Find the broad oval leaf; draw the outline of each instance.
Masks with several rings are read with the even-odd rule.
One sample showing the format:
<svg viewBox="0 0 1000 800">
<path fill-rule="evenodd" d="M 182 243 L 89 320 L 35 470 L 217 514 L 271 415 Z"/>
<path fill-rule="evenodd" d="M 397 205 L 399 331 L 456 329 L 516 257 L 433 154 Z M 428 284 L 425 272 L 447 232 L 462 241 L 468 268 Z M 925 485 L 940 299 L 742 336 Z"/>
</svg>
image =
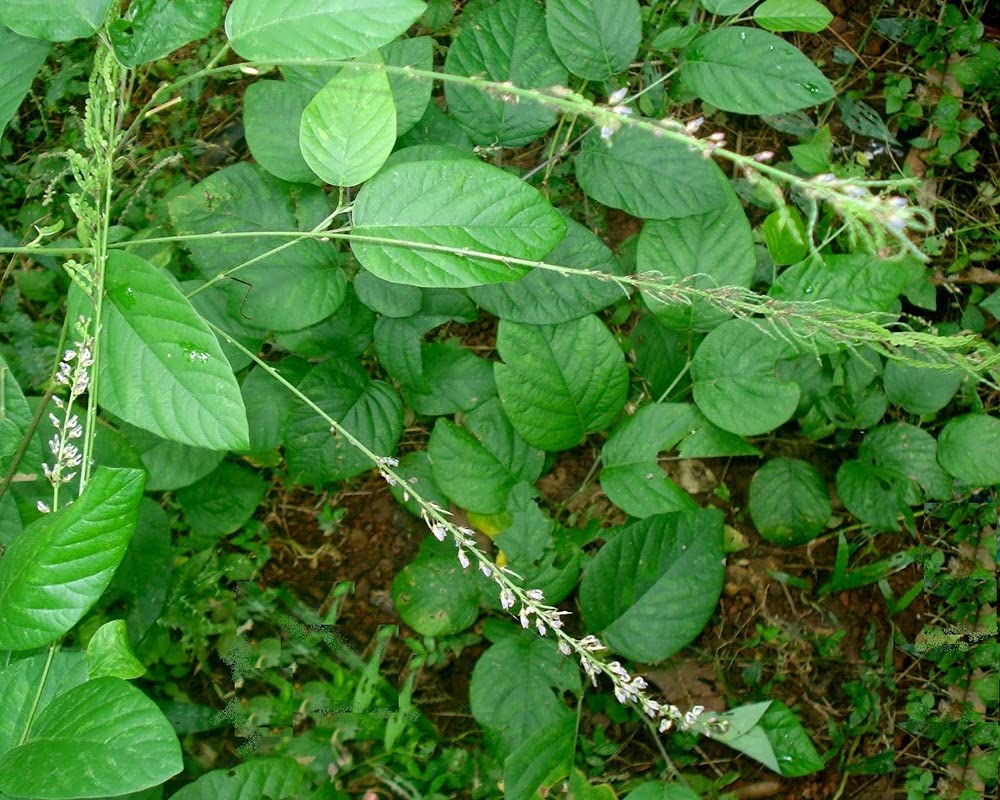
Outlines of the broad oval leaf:
<svg viewBox="0 0 1000 800">
<path fill-rule="evenodd" d="M 28 91 L 39 70 L 47 58 L 50 48 L 45 42 L 35 39 L 21 36 L 0 26 L 0 72 L 4 77 L 3 83 L 0 87 L 0 138 Z"/>
<path fill-rule="evenodd" d="M 724 205 L 705 213 L 664 220 L 650 220 L 645 223 L 638 240 L 637 255 L 638 272 L 660 273 L 666 278 L 700 289 L 711 289 L 729 285 L 750 287 L 756 267 L 756 257 L 750 225 L 737 196 L 721 173 L 716 177 L 724 200 Z M 727 319 L 727 315 L 707 302 L 696 300 L 689 304 L 664 302 L 653 290 L 643 289 L 644 302 L 663 324 L 675 330 L 709 330 Z"/>
<path fill-rule="evenodd" d="M 690 151 L 683 144 L 652 136 L 648 131 L 626 126 L 617 131 L 607 140 L 596 129 L 585 137 L 575 161 L 578 182 L 587 195 L 606 206 L 621 209 L 634 216 L 653 219 L 666 219 L 706 213 L 724 206 L 727 202 L 719 182 L 719 168 L 713 163 Z"/>
<path fill-rule="evenodd" d="M 454 547 L 446 541 L 440 548 L 435 540 L 429 538 L 415 559 L 394 578 L 391 588 L 393 602 L 404 622 L 420 634 L 427 636 L 449 636 L 463 631 L 475 622 L 479 614 L 480 590 L 474 567 L 464 570 L 456 558 Z"/>
<path fill-rule="evenodd" d="M 216 26 L 222 17 L 222 1 L 216 0 L 133 0 L 125 16 L 112 24 L 110 32 L 116 53 L 124 65 L 132 67 L 147 63 L 166 56 L 185 44 L 208 35 Z"/>
<path fill-rule="evenodd" d="M 71 504 L 40 518 L 26 528 L 8 548 L 0 564 L 0 650 L 26 650 L 44 646 L 66 633 L 97 601 L 109 584 L 134 532 L 145 476 L 141 470 L 99 467 L 78 499 Z"/>
<path fill-rule="evenodd" d="M 211 473 L 199 481 L 178 491 L 177 498 L 191 527 L 191 535 L 197 542 L 214 545 L 219 538 L 236 531 L 249 520 L 266 495 L 268 485 L 258 473 L 237 464 L 224 462 Z"/>
<path fill-rule="evenodd" d="M 553 641 L 516 628 L 508 623 L 498 623 L 483 627 L 494 643 L 477 661 L 470 680 L 469 695 L 472 713 L 479 724 L 498 733 L 509 751 L 513 751 L 537 730 L 547 728 L 568 717 L 573 718 L 561 697 L 562 692 L 580 693 L 581 685 L 579 669 L 573 661 L 561 655 Z"/>
<path fill-rule="evenodd" d="M 183 766 L 180 746 L 172 727 L 158 707 L 138 689 L 117 677 L 101 677 L 72 688 L 57 697 L 36 717 L 26 741 L 0 758 L 0 791 L 16 796 L 58 800 L 109 797 L 140 791 L 160 784 L 180 772 Z"/>
<path fill-rule="evenodd" d="M 700 424 L 698 411 L 688 404 L 654 404 L 645 406 L 622 422 L 610 435 L 602 451 L 601 486 L 611 501 L 632 517 L 645 518 L 657 514 L 696 508 L 694 500 L 679 486 L 665 475 L 658 462 L 658 453 L 672 449 Z"/>
<path fill-rule="evenodd" d="M 89 36 L 104 24 L 113 0 L 5 0 L 0 5 L 0 24 L 5 25 L 17 33 L 27 37 L 55 42 L 60 42 Z"/>
<path fill-rule="evenodd" d="M 494 398 L 477 407 L 466 416 L 464 429 L 446 419 L 438 419 L 429 441 L 428 450 L 435 481 L 450 499 L 466 510 L 482 514 L 500 513 L 505 509 L 508 495 L 513 487 L 522 481 L 532 484 L 541 474 L 545 453 L 529 446 L 515 430 L 507 418 L 499 401 Z"/>
<path fill-rule="evenodd" d="M 311 238 L 295 242 L 292 235 L 271 236 L 275 231 L 285 234 L 312 229 L 331 212 L 325 193 L 316 186 L 291 186 L 252 164 L 240 163 L 220 170 L 169 201 L 170 215 L 179 234 L 235 234 L 262 233 L 259 237 L 241 235 L 191 240 L 186 243 L 200 276 L 207 280 L 234 269 L 233 278 L 249 285 L 249 289 L 231 295 L 230 314 L 253 328 L 277 331 L 297 331 L 322 321 L 338 309 L 345 297 L 348 282 L 338 264 L 335 246 Z"/>
<path fill-rule="evenodd" d="M 396 138 L 396 111 L 389 82 L 384 71 L 349 67 L 340 70 L 313 98 L 302 113 L 299 143 L 303 157 L 312 170 L 328 184 L 344 187 L 357 185 L 371 177 L 379 170 L 391 152 Z"/>
<path fill-rule="evenodd" d="M 766 0 L 754 9 L 754 20 L 760 27 L 773 32 L 797 32 L 818 33 L 827 27 L 834 18 L 833 14 L 818 0 Z"/>
<path fill-rule="evenodd" d="M 546 5 L 546 26 L 549 40 L 563 64 L 575 75 L 590 80 L 603 80 L 626 69 L 636 57 L 642 34 L 642 19 L 638 0 L 550 0 Z"/>
<path fill-rule="evenodd" d="M 774 429 L 790 419 L 795 412 L 799 401 L 800 389 L 794 381 L 780 379 L 776 374 L 777 361 L 797 355 L 785 340 L 769 335 L 748 320 L 731 320 L 709 333 L 696 352 L 691 367 L 694 400 L 703 414 L 722 429 L 743 436 L 759 435 Z"/>
<path fill-rule="evenodd" d="M 527 89 L 567 84 L 568 74 L 552 48 L 546 33 L 544 13 L 535 0 L 501 0 L 493 6 L 477 13 L 473 23 L 464 26 L 449 49 L 445 62 L 445 71 L 453 74 L 481 77 L 494 82 L 509 82 L 518 87 Z M 554 125 L 558 115 L 554 109 L 526 98 L 514 102 L 473 86 L 445 82 L 445 95 L 450 113 L 469 133 L 476 144 L 483 145 L 522 146 L 533 141 Z"/>
<path fill-rule="evenodd" d="M 588 433 L 600 430 L 612 423 L 624 405 L 628 386 L 628 375 L 623 352 L 606 326 L 595 315 L 554 326 L 526 326 L 501 320 L 498 328 L 497 349 L 504 362 L 494 367 L 497 386 L 507 417 L 525 441 L 544 450 L 557 451 L 572 448 Z"/>
<path fill-rule="evenodd" d="M 301 381 L 298 388 L 327 414 L 337 421 L 376 455 L 385 455 L 393 452 L 402 432 L 403 406 L 399 396 L 392 387 L 381 381 L 371 381 L 360 363 L 334 357 L 315 366 Z M 285 440 L 288 471 L 294 481 L 316 485 L 329 481 L 350 478 L 375 466 L 368 457 L 343 438 L 330 430 L 330 426 L 320 415 L 300 401 L 296 401 L 288 417 L 288 427 Z"/>
<path fill-rule="evenodd" d="M 213 333 L 167 275 L 136 255 L 114 250 L 109 254 L 105 284 L 107 296 L 101 341 L 99 397 L 101 405 L 112 414 L 167 439 L 207 449 L 245 449 L 249 443 L 245 408 L 233 372 Z"/>
<path fill-rule="evenodd" d="M 711 616 L 722 592 L 725 564 L 723 552 L 723 515 L 718 509 L 696 509 L 689 511 L 657 515 L 621 528 L 601 549 L 585 572 L 580 588 L 581 611 L 589 629 L 593 631 L 614 651 L 637 661 L 656 662 L 667 658 L 694 640 Z"/>
<path fill-rule="evenodd" d="M 231 768 L 213 770 L 173 794 L 170 800 L 260 800 L 264 798 L 279 800 L 297 796 L 307 783 L 307 777 L 301 766 L 292 758 L 255 758 Z"/>
<path fill-rule="evenodd" d="M 827 301 L 850 310 L 860 312 L 883 311 L 890 312 L 899 310 L 898 297 L 912 280 L 915 271 L 923 269 L 922 265 L 910 258 L 886 260 L 873 255 L 860 253 L 828 255 L 823 258 L 810 257 L 784 270 L 771 288 L 770 294 L 778 299 L 806 301 Z"/>
<path fill-rule="evenodd" d="M 391 41 L 404 32 L 424 12 L 425 4 L 417 0 L 234 0 L 227 13 L 225 28 L 232 49 L 245 59 L 262 61 L 303 60 L 320 61 L 351 58 L 366 53 Z"/>
<path fill-rule="evenodd" d="M 587 228 L 567 217 L 566 237 L 545 257 L 546 263 L 599 273 L 594 277 L 561 273 L 538 266 L 518 280 L 469 288 L 469 294 L 478 305 L 501 319 L 528 324 L 559 324 L 591 314 L 627 296 L 627 288 L 613 280 L 612 276 L 624 274 L 618 257 Z"/>
<path fill-rule="evenodd" d="M 987 486 L 1000 484 L 1000 418 L 983 414 L 967 414 L 950 420 L 941 432 L 938 442 L 938 461 L 952 475 L 967 484 Z"/>
<path fill-rule="evenodd" d="M 299 142 L 302 114 L 315 94 L 312 90 L 290 82 L 270 80 L 262 80 L 248 86 L 244 95 L 243 112 L 246 141 L 251 153 L 258 164 L 277 177 L 290 182 L 312 182 L 317 177 L 304 158 Z"/>
<path fill-rule="evenodd" d="M 802 52 L 780 37 L 759 29 L 734 26 L 716 29 L 696 39 L 687 47 L 680 74 L 684 85 L 703 100 L 722 110 L 743 114 L 778 115 L 823 103 L 834 97 L 833 87 L 819 69 Z"/>
<path fill-rule="evenodd" d="M 516 279 L 526 273 L 526 267 L 462 255 L 463 249 L 535 261 L 544 257 L 562 238 L 567 227 L 562 217 L 539 192 L 509 173 L 481 162 L 466 159 L 399 164 L 382 171 L 360 189 L 355 202 L 351 248 L 363 267 L 387 281 L 425 287 L 461 288 Z"/>
<path fill-rule="evenodd" d="M 946 407 L 958 390 L 965 377 L 960 369 L 949 369 L 938 366 L 920 366 L 919 362 L 943 364 L 943 359 L 907 349 L 901 352 L 908 358 L 919 363 L 911 363 L 894 360 L 887 361 L 883 377 L 885 392 L 889 401 L 901 406 L 911 414 L 922 415 L 935 413 Z"/>
<path fill-rule="evenodd" d="M 793 546 L 809 542 L 822 532 L 831 516 L 831 503 L 826 483 L 815 468 L 806 461 L 788 458 L 776 458 L 769 461 L 755 473 L 749 488 L 749 510 L 754 523 L 762 537 L 771 542 Z"/>
<path fill-rule="evenodd" d="M 953 480 L 938 462 L 938 444 L 930 433 L 911 424 L 899 422 L 881 425 L 867 433 L 857 455 L 858 460 L 892 471 L 911 482 L 904 495 L 909 505 L 923 504 L 925 498 L 940 500 L 949 500 L 953 493 Z"/>
</svg>

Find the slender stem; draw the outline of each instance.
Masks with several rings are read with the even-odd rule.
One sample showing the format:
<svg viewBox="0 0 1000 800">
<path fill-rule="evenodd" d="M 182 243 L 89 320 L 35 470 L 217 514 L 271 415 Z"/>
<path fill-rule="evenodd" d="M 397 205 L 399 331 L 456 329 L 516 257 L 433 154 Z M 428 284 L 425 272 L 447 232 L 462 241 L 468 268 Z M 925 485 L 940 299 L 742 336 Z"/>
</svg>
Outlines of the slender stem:
<svg viewBox="0 0 1000 800">
<path fill-rule="evenodd" d="M 37 689 L 30 708 L 20 737 L 18 742 L 18 746 L 22 745 L 26 741 L 38 709 L 54 656 L 59 644 L 58 639 L 49 646 L 48 654 Z"/>
</svg>

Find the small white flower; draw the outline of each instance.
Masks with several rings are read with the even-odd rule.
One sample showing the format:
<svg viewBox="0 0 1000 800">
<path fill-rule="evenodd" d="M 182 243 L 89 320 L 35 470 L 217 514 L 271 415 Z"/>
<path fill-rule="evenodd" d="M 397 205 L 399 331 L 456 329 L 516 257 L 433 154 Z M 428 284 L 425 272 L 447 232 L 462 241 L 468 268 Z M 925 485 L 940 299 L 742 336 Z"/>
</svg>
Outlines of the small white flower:
<svg viewBox="0 0 1000 800">
<path fill-rule="evenodd" d="M 508 589 L 504 588 L 500 594 L 500 601 L 503 609 L 508 610 L 514 606 L 516 601 L 514 594 Z"/>
<path fill-rule="evenodd" d="M 661 734 L 666 732 L 670 730 L 673 724 L 672 720 L 668 718 L 663 718 L 660 723 L 658 729 Z"/>
<path fill-rule="evenodd" d="M 537 589 L 531 589 L 526 592 L 527 597 L 533 601 L 540 602 L 544 600 L 544 594 L 541 590 Z"/>
<path fill-rule="evenodd" d="M 700 116 L 686 123 L 685 128 L 686 132 L 690 134 L 697 132 L 704 122 L 704 116 Z"/>
<path fill-rule="evenodd" d="M 560 640 L 558 646 L 561 653 L 567 656 L 572 654 L 572 648 L 566 640 Z"/>
<path fill-rule="evenodd" d="M 40 500 L 38 500 L 36 506 L 38 511 L 44 514 L 51 513 L 51 508 L 47 504 Z"/>
<path fill-rule="evenodd" d="M 432 533 L 438 541 L 443 542 L 447 535 L 446 528 L 442 525 L 438 523 L 431 526 L 431 531 Z"/>
<path fill-rule="evenodd" d="M 470 567 L 470 562 L 464 550 L 459 549 L 457 555 L 459 562 L 463 569 Z"/>
<path fill-rule="evenodd" d="M 622 87 L 612 93 L 608 99 L 608 105 L 612 105 L 612 106 L 620 104 L 625 98 L 628 92 L 628 86 Z"/>
</svg>

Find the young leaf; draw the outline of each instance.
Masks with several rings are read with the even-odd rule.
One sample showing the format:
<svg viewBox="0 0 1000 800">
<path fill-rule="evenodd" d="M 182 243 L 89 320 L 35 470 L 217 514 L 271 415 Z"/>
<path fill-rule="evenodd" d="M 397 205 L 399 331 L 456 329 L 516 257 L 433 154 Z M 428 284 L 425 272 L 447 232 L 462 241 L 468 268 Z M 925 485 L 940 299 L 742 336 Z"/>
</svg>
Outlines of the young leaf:
<svg viewBox="0 0 1000 800">
<path fill-rule="evenodd" d="M 584 276 L 564 275 L 548 269 L 534 269 L 518 280 L 469 288 L 469 294 L 478 305 L 501 319 L 534 325 L 556 324 L 587 316 L 627 296 L 627 290 L 612 280 L 602 280 Z M 586 227 L 566 217 L 566 237 L 544 258 L 548 263 L 612 275 L 621 275 L 623 271 L 621 264 L 613 252 Z"/>
<path fill-rule="evenodd" d="M 657 460 L 659 452 L 671 449 L 693 429 L 699 415 L 692 405 L 678 404 L 648 404 L 617 426 L 608 439 L 602 451 L 603 466 L 600 476 L 601 485 L 610 500 L 632 517 L 645 518 L 656 514 L 696 508 L 695 502 L 687 493 L 665 475 Z"/>
<path fill-rule="evenodd" d="M 501 0 L 494 5 L 478 13 L 473 24 L 464 26 L 449 49 L 445 62 L 445 71 L 453 74 L 482 77 L 497 82 L 509 81 L 521 88 L 547 87 L 567 84 L 568 75 L 549 42 L 545 28 L 544 12 L 534 0 Z M 450 113 L 469 133 L 476 144 L 515 147 L 528 144 L 547 131 L 556 121 L 557 111 L 524 98 L 516 102 L 484 92 L 477 87 L 445 82 L 445 95 Z"/>
<path fill-rule="evenodd" d="M 243 115 L 246 141 L 251 153 L 258 164 L 277 177 L 290 182 L 313 182 L 317 177 L 305 160 L 299 142 L 302 115 L 315 93 L 311 90 L 290 82 L 271 80 L 261 80 L 247 87 L 243 101 Z"/>
<path fill-rule="evenodd" d="M 526 326 L 501 320 L 497 336 L 497 349 L 504 362 L 494 367 L 497 386 L 505 412 L 516 430 L 528 443 L 545 450 L 564 450 L 573 447 L 588 433 L 601 430 L 612 422 L 624 406 L 628 383 L 624 355 L 610 332 L 596 316 L 587 317 L 553 326 Z"/>
<path fill-rule="evenodd" d="M 214 30 L 222 16 L 222 0 L 133 0 L 124 17 L 112 24 L 110 33 L 116 54 L 125 66 L 134 67 L 165 57 L 183 45 L 206 36 Z"/>
<path fill-rule="evenodd" d="M 57 695 L 87 680 L 87 668 L 83 653 L 76 651 L 56 650 L 49 664 L 48 653 L 43 652 L 16 660 L 0 670 L 0 696 L 5 700 L 0 706 L 0 756 L 19 744 L 26 727 L 37 713 L 41 712 Z"/>
<path fill-rule="evenodd" d="M 266 0 L 234 0 L 227 13 L 225 30 L 233 50 L 247 60 L 280 62 L 284 60 L 314 60 L 319 61 L 351 58 L 366 53 L 391 41 L 404 32 L 423 13 L 424 3 L 416 0 Z"/>
<path fill-rule="evenodd" d="M 541 475 L 544 453 L 529 446 L 514 429 L 504 413 L 500 401 L 494 398 L 477 407 L 465 419 L 466 430 L 445 419 L 438 419 L 427 445 L 436 483 L 459 507 L 481 514 L 495 514 L 504 510 L 510 490 L 521 480 L 531 484 Z"/>
<path fill-rule="evenodd" d="M 1000 484 L 1000 418 L 983 414 L 967 414 L 950 420 L 941 432 L 938 442 L 938 461 L 952 475 L 967 484 L 974 486 L 988 486 Z"/>
<path fill-rule="evenodd" d="M 264 255 L 290 242 L 292 238 L 240 236 L 193 240 L 186 243 L 200 276 L 207 280 L 240 267 L 233 275 L 244 290 L 233 295 L 229 313 L 255 328 L 280 331 L 296 331 L 322 321 L 339 308 L 345 297 L 347 280 L 338 265 L 335 247 L 310 238 L 268 255 Z M 239 234 L 259 232 L 310 230 L 330 212 L 326 196 L 317 186 L 289 186 L 253 164 L 241 163 L 222 169 L 169 201 L 170 215 L 179 234 Z"/>
<path fill-rule="evenodd" d="M 581 689 L 580 672 L 575 662 L 562 656 L 550 639 L 540 638 L 532 632 L 525 633 L 506 622 L 489 627 L 494 644 L 476 661 L 469 688 L 469 696 L 472 713 L 479 724 L 499 734 L 508 752 L 513 752 L 537 730 L 549 728 L 568 718 L 574 719 L 561 697 L 563 691 L 579 695 Z"/>
<path fill-rule="evenodd" d="M 138 256 L 120 251 L 111 251 L 107 264 L 105 313 L 101 341 L 100 403 L 108 412 L 167 439 L 207 449 L 244 449 L 249 442 L 245 408 L 233 372 L 213 333 L 166 274 Z"/>
<path fill-rule="evenodd" d="M 805 544 L 822 532 L 832 513 L 830 497 L 825 481 L 811 464 L 797 459 L 776 458 L 769 461 L 755 473 L 749 488 L 749 508 L 754 524 L 763 538 L 774 543 L 791 546 Z"/>
<path fill-rule="evenodd" d="M 381 381 L 372 382 L 363 367 L 357 362 L 333 357 L 314 366 L 300 382 L 299 389 L 329 415 L 339 422 L 366 446 L 378 455 L 393 453 L 402 431 L 403 407 L 398 394 L 387 384 Z M 334 480 L 342 480 L 359 474 L 374 466 L 366 456 L 341 437 L 334 434 L 325 420 L 303 403 L 296 401 L 289 414 L 285 444 L 288 470 L 293 481 L 315 485 Z"/>
<path fill-rule="evenodd" d="M 636 57 L 642 34 L 642 20 L 638 0 L 550 0 L 546 5 L 546 27 L 549 40 L 563 64 L 576 76 L 589 80 L 602 81 L 617 73 L 624 71 Z"/>
<path fill-rule="evenodd" d="M 3 83 L 0 87 L 0 138 L 29 90 L 34 79 L 49 53 L 49 46 L 44 42 L 31 38 L 24 37 L 0 26 L 0 72 L 4 77 Z"/>
<path fill-rule="evenodd" d="M 396 112 L 390 85 L 385 72 L 348 68 L 339 71 L 311 100 L 302 114 L 299 143 L 303 157 L 313 171 L 327 183 L 343 187 L 357 185 L 373 176 L 388 158 L 396 139 Z"/>
<path fill-rule="evenodd" d="M 158 707 L 138 689 L 116 677 L 101 677 L 72 688 L 57 697 L 36 717 L 27 740 L 0 758 L 0 791 L 11 795 L 56 800 L 123 795 L 158 785 L 180 772 L 183 766 L 179 742 L 170 724 Z"/>
<path fill-rule="evenodd" d="M 585 137 L 575 161 L 576 173 L 580 186 L 588 196 L 607 206 L 621 209 L 634 216 L 655 219 L 667 219 L 705 213 L 724 207 L 727 201 L 721 188 L 719 167 L 689 151 L 684 145 L 661 138 L 651 137 L 647 131 L 623 127 L 606 140 L 596 129 Z"/>
<path fill-rule="evenodd" d="M 580 588 L 580 607 L 587 625 L 614 651 L 637 661 L 656 662 L 667 658 L 689 644 L 708 622 L 721 594 L 724 576 L 723 533 L 723 514 L 715 508 L 656 515 L 624 527 L 603 546 L 585 572 Z"/>
<path fill-rule="evenodd" d="M 525 274 L 526 268 L 462 255 L 408 246 L 410 242 L 440 247 L 466 249 L 530 260 L 542 259 L 562 238 L 567 228 L 561 215 L 533 188 L 511 174 L 479 161 L 462 160 L 402 163 L 382 171 L 362 187 L 355 201 L 352 249 L 362 266 L 387 281 L 426 287 L 462 287 L 512 280 Z M 390 240 L 386 243 L 363 241 L 364 236 Z"/>
<path fill-rule="evenodd" d="M 685 51 L 685 59 L 681 66 L 681 78 L 686 87 L 703 100 L 722 110 L 743 114 L 776 115 L 816 105 L 834 98 L 833 87 L 812 61 L 799 50 L 781 38 L 762 30 L 737 26 L 716 29 L 694 40 Z"/>
<path fill-rule="evenodd" d="M 90 36 L 104 23 L 113 0 L 5 0 L 0 5 L 0 24 L 5 25 L 15 32 L 24 36 L 54 42 L 60 42 Z"/>
<path fill-rule="evenodd" d="M 140 470 L 99 467 L 78 499 L 70 505 L 42 517 L 27 527 L 8 548 L 0 564 L 0 650 L 28 650 L 46 645 L 66 633 L 96 602 L 107 587 L 133 534 L 145 478 Z"/>
<path fill-rule="evenodd" d="M 777 361 L 796 355 L 790 344 L 766 333 L 747 320 L 732 320 L 713 330 L 705 339 L 696 351 L 691 368 L 694 400 L 703 414 L 722 429 L 743 436 L 757 435 L 771 431 L 790 419 L 798 406 L 800 391 L 796 382 L 779 378 L 776 374 Z"/>
<path fill-rule="evenodd" d="M 750 287 L 756 266 L 756 257 L 750 225 L 737 196 L 721 173 L 717 173 L 716 182 L 720 187 L 725 204 L 708 212 L 665 220 L 648 220 L 638 239 L 637 268 L 640 272 L 658 272 L 674 280 L 699 288 L 714 288 L 727 285 Z M 726 314 L 702 301 L 685 304 L 663 302 L 653 291 L 643 290 L 643 298 L 647 306 L 664 325 L 677 330 L 709 330 L 726 320 Z"/>
<path fill-rule="evenodd" d="M 723 733 L 713 735 L 714 738 L 760 762 L 776 773 L 786 777 L 799 777 L 822 769 L 823 763 L 795 715 L 783 704 L 778 701 L 767 701 L 747 706 L 739 707 L 721 716 L 729 722 L 728 729 Z"/>
<path fill-rule="evenodd" d="M 834 18 L 832 13 L 818 0 L 766 0 L 754 10 L 754 20 L 760 27 L 773 32 L 796 32 L 817 33 L 825 29 Z"/>
<path fill-rule="evenodd" d="M 140 677 L 146 672 L 146 668 L 135 656 L 128 636 L 126 622 L 120 619 L 107 622 L 96 631 L 88 644 L 86 653 L 87 671 L 90 679 L 109 676 L 127 680 Z"/>
<path fill-rule="evenodd" d="M 291 758 L 255 758 L 228 769 L 219 769 L 208 772 L 192 783 L 184 787 L 171 796 L 170 800 L 258 800 L 262 798 L 281 800 L 297 796 L 308 784 L 307 776 L 301 766 Z"/>
</svg>

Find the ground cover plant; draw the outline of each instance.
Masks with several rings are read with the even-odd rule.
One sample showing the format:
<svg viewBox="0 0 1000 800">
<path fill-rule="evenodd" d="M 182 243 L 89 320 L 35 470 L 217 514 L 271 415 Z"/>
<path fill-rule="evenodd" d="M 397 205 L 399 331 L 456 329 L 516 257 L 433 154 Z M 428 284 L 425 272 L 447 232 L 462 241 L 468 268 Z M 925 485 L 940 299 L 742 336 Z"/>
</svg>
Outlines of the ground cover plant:
<svg viewBox="0 0 1000 800">
<path fill-rule="evenodd" d="M 669 798 L 984 796 L 997 784 L 996 496 L 1000 465 L 996 153 L 992 120 L 1000 55 L 985 4 L 883 3 L 876 9 L 810 0 L 429 0 L 0 0 L 3 187 L 0 193 L 0 797 L 338 798 L 342 797 Z"/>
</svg>

